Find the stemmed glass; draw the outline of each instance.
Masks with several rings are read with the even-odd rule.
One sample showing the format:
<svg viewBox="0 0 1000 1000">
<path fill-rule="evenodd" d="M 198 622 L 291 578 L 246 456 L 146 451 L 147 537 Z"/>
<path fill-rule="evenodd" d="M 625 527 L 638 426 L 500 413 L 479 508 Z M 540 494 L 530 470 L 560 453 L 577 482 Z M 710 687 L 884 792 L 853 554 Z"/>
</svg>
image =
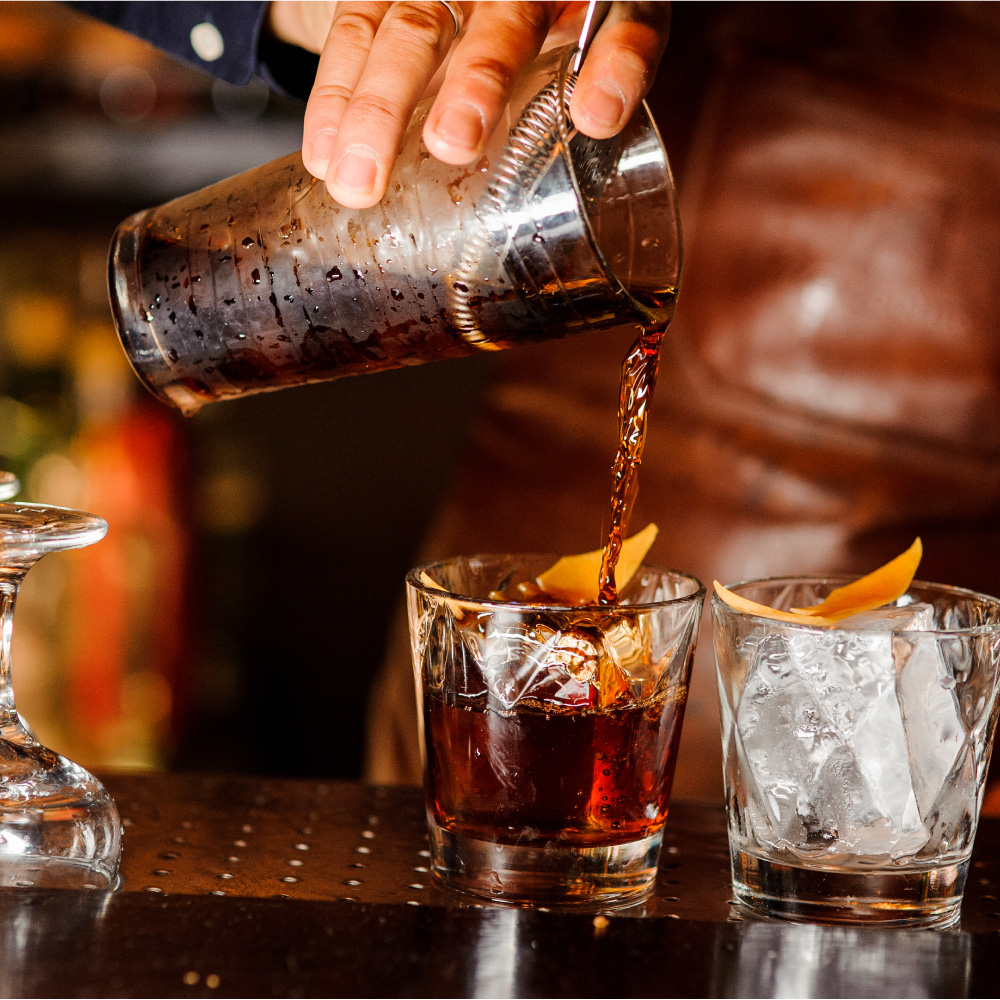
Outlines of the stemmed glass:
<svg viewBox="0 0 1000 1000">
<path fill-rule="evenodd" d="M 93 515 L 57 507 L 25 503 L 0 503 L 0 760 L 0 886 L 109 889 L 117 887 L 121 844 L 121 823 L 114 801 L 104 787 L 85 769 L 39 744 L 23 725 L 15 707 L 11 676 L 11 651 L 13 612 L 20 585 L 29 568 L 48 552 L 86 546 L 105 537 L 107 522 Z M 10 499 L 18 490 L 17 479 L 8 473 L 0 473 L 0 500 Z"/>
</svg>

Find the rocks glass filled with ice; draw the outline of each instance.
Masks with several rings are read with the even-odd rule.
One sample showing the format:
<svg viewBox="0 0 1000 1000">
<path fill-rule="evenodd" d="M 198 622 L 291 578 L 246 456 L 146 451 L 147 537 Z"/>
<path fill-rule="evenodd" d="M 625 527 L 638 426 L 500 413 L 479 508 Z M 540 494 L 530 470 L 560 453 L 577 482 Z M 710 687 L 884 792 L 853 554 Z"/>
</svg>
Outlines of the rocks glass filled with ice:
<svg viewBox="0 0 1000 1000">
<path fill-rule="evenodd" d="M 945 926 L 957 922 L 978 819 L 996 718 L 1000 643 L 1000 600 L 963 589 L 915 582 L 887 606 L 854 614 L 828 625 L 776 620 L 736 609 L 716 595 L 712 603 L 722 718 L 725 773 L 734 892 L 739 902 L 759 913 L 799 920 Z M 737 596 L 797 617 L 792 610 L 816 607 L 844 580 L 787 578 L 748 582 L 730 588 Z"/>
<path fill-rule="evenodd" d="M 497 901 L 605 905 L 639 900 L 653 888 L 704 589 L 693 577 L 641 567 L 613 605 L 564 605 L 537 587 L 537 579 L 555 557 L 502 555 L 451 559 L 412 571 L 407 578 L 410 629 L 420 713 L 433 872 L 449 886 Z"/>
</svg>

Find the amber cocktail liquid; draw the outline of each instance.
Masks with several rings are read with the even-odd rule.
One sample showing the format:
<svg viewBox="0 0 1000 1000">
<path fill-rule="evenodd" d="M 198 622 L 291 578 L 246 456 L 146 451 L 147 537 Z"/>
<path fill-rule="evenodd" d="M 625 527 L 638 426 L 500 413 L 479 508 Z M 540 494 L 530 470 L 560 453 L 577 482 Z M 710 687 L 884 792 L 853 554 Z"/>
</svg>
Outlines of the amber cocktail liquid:
<svg viewBox="0 0 1000 1000">
<path fill-rule="evenodd" d="M 542 846 L 551 841 L 583 847 L 636 841 L 659 829 L 666 816 L 676 748 L 684 706 L 677 697 L 624 708 L 557 708 L 532 700 L 509 710 L 489 696 L 448 702 L 429 691 L 424 706 L 430 783 L 436 820 L 443 825 L 459 827 L 473 835 L 526 846 Z M 532 758 L 546 759 L 548 766 L 539 773 L 526 773 Z M 486 750 L 468 757 L 459 751 L 472 745 Z"/>
<path fill-rule="evenodd" d="M 407 580 L 413 650 L 420 696 L 433 871 L 450 885 L 485 897 L 515 902 L 611 904 L 641 898 L 654 883 L 703 592 L 697 579 L 642 567 L 614 606 L 558 607 L 539 593 L 528 603 L 505 598 L 553 564 L 554 556 L 505 556 L 459 558 L 412 571 Z"/>
</svg>

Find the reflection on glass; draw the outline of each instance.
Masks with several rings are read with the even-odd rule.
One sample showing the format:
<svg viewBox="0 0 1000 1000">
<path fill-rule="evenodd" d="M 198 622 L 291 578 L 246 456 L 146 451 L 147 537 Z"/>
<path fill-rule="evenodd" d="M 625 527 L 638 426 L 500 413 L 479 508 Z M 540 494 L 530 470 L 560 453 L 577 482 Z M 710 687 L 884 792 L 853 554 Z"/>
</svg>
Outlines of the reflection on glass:
<svg viewBox="0 0 1000 1000">
<path fill-rule="evenodd" d="M 470 997 L 498 997 L 518 995 L 517 985 L 519 969 L 518 934 L 521 911 L 514 909 L 498 909 L 482 913 L 482 921 L 474 950 L 474 962 L 471 972 Z"/>
<path fill-rule="evenodd" d="M 94 969 L 101 967 L 101 954 L 97 946 L 101 939 L 102 926 L 113 897 L 111 893 L 57 893 L 41 899 L 37 894 L 12 894 L 6 898 L 0 928 L 0 997 L 22 996 L 29 992 L 44 995 L 53 992 L 66 982 L 66 971 L 53 957 L 53 940 L 72 942 L 79 955 L 87 955 Z"/>
<path fill-rule="evenodd" d="M 916 933 L 883 929 L 784 924 L 752 920 L 742 925 L 724 925 L 718 929 L 715 981 L 708 993 L 714 996 L 769 997 L 892 996 L 967 996 L 971 966 L 971 935 L 958 933 Z M 732 940 L 735 933 L 739 938 L 734 951 Z"/>
</svg>

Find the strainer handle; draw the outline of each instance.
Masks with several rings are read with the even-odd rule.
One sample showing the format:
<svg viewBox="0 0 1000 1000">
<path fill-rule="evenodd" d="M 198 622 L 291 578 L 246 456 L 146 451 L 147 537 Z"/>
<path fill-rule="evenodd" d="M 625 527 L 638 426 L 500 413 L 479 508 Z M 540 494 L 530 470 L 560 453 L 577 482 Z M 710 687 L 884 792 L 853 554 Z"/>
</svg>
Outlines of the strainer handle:
<svg viewBox="0 0 1000 1000">
<path fill-rule="evenodd" d="M 577 46 L 577 50 L 570 65 L 570 69 L 573 74 L 578 73 L 586 56 L 590 44 L 601 24 L 607 15 L 612 5 L 610 2 L 598 2 L 598 0 L 589 0 Z"/>
</svg>

